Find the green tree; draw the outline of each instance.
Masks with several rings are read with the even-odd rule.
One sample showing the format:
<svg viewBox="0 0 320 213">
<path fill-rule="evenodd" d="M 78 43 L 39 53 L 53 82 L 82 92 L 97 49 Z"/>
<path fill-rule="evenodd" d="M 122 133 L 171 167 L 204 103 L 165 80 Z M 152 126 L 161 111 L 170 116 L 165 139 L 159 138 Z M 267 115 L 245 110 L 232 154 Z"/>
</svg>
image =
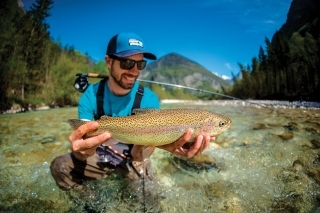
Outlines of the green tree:
<svg viewBox="0 0 320 213">
<path fill-rule="evenodd" d="M 2 17 L 0 24 L 0 89 L 0 108 L 8 107 L 8 103 L 11 97 L 16 97 L 19 92 L 19 88 L 15 88 L 12 84 L 18 74 L 19 70 L 17 67 L 22 66 L 23 72 L 25 71 L 22 59 L 21 58 L 21 40 L 24 36 L 20 33 L 21 21 L 24 15 L 24 11 L 20 8 L 18 6 L 16 1 L 7 0 L 3 0 L 0 4 L 0 17 Z M 16 67 L 10 67 L 14 65 Z M 14 84 L 15 86 L 18 84 Z"/>
</svg>

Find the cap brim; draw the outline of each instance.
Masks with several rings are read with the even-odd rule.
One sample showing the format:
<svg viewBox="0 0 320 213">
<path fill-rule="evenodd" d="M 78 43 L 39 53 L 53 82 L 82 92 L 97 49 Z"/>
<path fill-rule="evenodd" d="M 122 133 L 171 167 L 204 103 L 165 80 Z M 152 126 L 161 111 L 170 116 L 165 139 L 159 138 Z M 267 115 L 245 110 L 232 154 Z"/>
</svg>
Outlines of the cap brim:
<svg viewBox="0 0 320 213">
<path fill-rule="evenodd" d="M 114 55 L 118 57 L 126 57 L 138 54 L 142 54 L 141 53 L 145 56 L 143 57 L 147 59 L 155 60 L 158 58 L 153 54 L 152 53 L 139 50 L 128 50 L 126 51 L 121 52 L 114 54 Z"/>
</svg>

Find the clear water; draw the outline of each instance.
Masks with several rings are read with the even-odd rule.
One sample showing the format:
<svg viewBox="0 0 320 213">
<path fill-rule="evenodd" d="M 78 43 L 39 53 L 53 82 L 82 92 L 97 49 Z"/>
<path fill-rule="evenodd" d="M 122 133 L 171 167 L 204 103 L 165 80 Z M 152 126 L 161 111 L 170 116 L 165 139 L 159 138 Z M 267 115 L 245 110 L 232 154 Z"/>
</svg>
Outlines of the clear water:
<svg viewBox="0 0 320 213">
<path fill-rule="evenodd" d="M 46 111 L 0 116 L 0 170 L 0 211 L 25 212 L 199 212 L 236 213 L 251 212 L 320 212 L 320 110 L 290 109 L 279 109 L 275 111 L 245 107 L 240 107 L 205 105 L 185 105 L 179 104 L 163 104 L 161 108 L 200 108 L 210 110 L 224 115 L 232 119 L 233 123 L 232 127 L 217 137 L 215 142 L 219 144 L 220 148 L 212 145 L 199 157 L 192 159 L 184 159 L 176 157 L 162 150 L 157 150 L 152 157 L 155 180 L 128 181 L 115 174 L 103 180 L 86 182 L 84 191 L 79 193 L 74 191 L 66 192 L 59 190 L 50 174 L 49 165 L 54 157 L 71 151 L 67 139 L 72 130 L 67 123 L 66 119 L 78 117 L 76 108 L 55 109 Z"/>
</svg>

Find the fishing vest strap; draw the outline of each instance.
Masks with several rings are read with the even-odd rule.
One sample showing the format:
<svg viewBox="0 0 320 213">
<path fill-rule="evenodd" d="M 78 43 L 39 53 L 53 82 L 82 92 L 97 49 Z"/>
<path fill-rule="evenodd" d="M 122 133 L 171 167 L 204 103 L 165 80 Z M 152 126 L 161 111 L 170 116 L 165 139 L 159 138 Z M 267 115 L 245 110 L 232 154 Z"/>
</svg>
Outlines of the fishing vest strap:
<svg viewBox="0 0 320 213">
<path fill-rule="evenodd" d="M 99 118 L 105 114 L 103 109 L 103 105 L 104 101 L 103 102 L 104 96 L 104 91 L 105 85 L 107 78 L 105 78 L 100 81 L 98 89 L 96 94 L 97 110 L 98 115 L 97 117 Z"/>
<path fill-rule="evenodd" d="M 136 94 L 133 106 L 131 110 L 131 114 L 134 114 L 132 113 L 133 109 L 141 108 L 140 107 L 140 102 L 141 104 L 142 97 L 144 94 L 144 86 L 143 88 L 140 84 L 139 87 L 136 93 Z"/>
<path fill-rule="evenodd" d="M 108 78 L 106 78 L 100 81 L 96 95 L 97 109 L 97 117 L 95 117 L 95 119 L 99 119 L 100 117 L 104 115 L 103 105 L 104 103 L 103 98 L 104 100 L 104 90 L 106 82 Z M 140 108 L 141 101 L 144 94 L 144 87 L 142 86 L 140 84 L 136 94 L 133 106 L 131 110 L 131 115 L 133 110 L 133 109 Z"/>
</svg>

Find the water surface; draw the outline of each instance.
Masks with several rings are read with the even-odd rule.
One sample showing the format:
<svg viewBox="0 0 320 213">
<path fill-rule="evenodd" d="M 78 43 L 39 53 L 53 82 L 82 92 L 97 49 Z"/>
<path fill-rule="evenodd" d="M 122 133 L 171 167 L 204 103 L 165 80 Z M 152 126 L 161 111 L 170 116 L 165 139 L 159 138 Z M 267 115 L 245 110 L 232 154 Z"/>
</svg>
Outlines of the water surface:
<svg viewBox="0 0 320 213">
<path fill-rule="evenodd" d="M 204 105 L 186 105 L 180 104 L 164 104 L 161 108 L 201 108 L 222 114 L 232 119 L 233 123 L 232 127 L 217 137 L 215 141 L 220 148 L 212 145 L 199 157 L 192 159 L 185 159 L 176 157 L 164 151 L 157 149 L 152 157 L 155 180 L 151 183 L 148 179 L 130 182 L 115 174 L 103 180 L 86 182 L 84 191 L 79 193 L 72 191 L 67 193 L 59 189 L 51 176 L 49 168 L 50 163 L 54 157 L 71 151 L 67 139 L 72 130 L 65 120 L 77 117 L 77 108 L 54 109 L 46 111 L 0 116 L 0 162 L 0 210 L 20 212 L 204 212 L 230 213 L 251 212 L 315 212 L 320 211 L 319 203 L 320 197 L 320 110 L 292 109 L 280 109 L 274 110 L 243 107 Z"/>
</svg>

